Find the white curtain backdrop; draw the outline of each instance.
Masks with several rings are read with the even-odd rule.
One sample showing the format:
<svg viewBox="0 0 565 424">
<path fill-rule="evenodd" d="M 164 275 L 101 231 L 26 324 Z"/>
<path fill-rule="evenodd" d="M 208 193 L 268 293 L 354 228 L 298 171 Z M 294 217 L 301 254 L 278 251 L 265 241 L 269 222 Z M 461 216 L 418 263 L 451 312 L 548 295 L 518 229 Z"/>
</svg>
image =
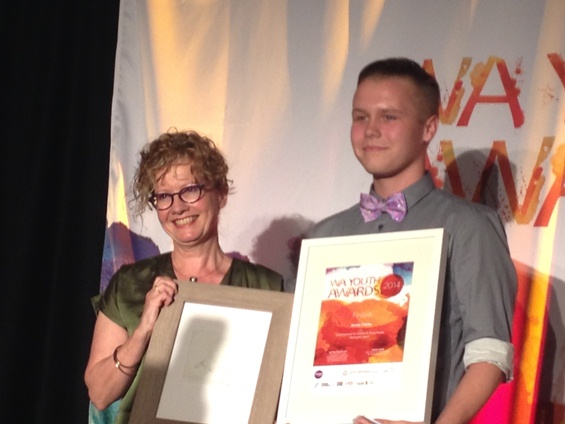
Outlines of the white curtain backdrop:
<svg viewBox="0 0 565 424">
<path fill-rule="evenodd" d="M 288 276 L 293 273 L 289 257 L 289 241 L 304 232 L 311 224 L 358 201 L 360 191 L 367 191 L 371 180 L 353 156 L 349 141 L 351 102 L 359 70 L 372 60 L 392 56 L 407 56 L 423 64 L 438 78 L 443 100 L 442 124 L 429 150 L 430 166 L 445 189 L 497 208 L 506 225 L 512 256 L 528 282 L 526 303 L 520 305 L 529 346 L 539 349 L 545 333 L 544 320 L 548 319 L 557 340 L 556 350 L 564 349 L 563 295 L 545 315 L 551 293 L 565 292 L 565 214 L 563 177 L 565 154 L 565 0 L 516 0 L 511 2 L 478 0 L 396 0 L 392 1 L 298 0 L 122 0 L 116 61 L 108 210 L 108 252 L 105 258 L 114 267 L 154 251 L 169 251 L 172 245 L 152 212 L 145 213 L 142 221 L 133 221 L 128 203 L 133 172 L 140 147 L 171 127 L 196 130 L 215 140 L 228 159 L 234 191 L 221 215 L 220 241 L 225 251 L 237 251 Z M 565 404 L 562 366 L 555 364 L 554 400 Z M 518 390 L 535 392 L 536 373 L 534 368 Z M 130 238 L 117 237 L 111 226 L 129 227 Z M 129 244 L 120 255 L 116 242 Z M 480 194 L 481 177 L 490 177 Z M 135 247 L 140 240 L 152 248 Z M 524 347 L 524 356 L 534 353 Z"/>
</svg>

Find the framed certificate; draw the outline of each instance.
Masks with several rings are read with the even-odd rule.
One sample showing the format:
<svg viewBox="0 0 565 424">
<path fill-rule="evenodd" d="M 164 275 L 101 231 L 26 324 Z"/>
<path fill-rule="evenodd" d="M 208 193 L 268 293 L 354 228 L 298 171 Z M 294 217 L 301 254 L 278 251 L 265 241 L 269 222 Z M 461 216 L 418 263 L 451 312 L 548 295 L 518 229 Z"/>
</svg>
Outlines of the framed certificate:
<svg viewBox="0 0 565 424">
<path fill-rule="evenodd" d="M 426 230 L 303 240 L 302 244 L 279 409 L 277 424 L 349 424 L 355 416 L 430 423 L 433 385 L 445 269 L 446 245 L 443 229 Z"/>
<path fill-rule="evenodd" d="M 186 282 L 179 282 L 179 292 L 172 304 L 162 310 L 158 319 L 146 354 L 130 421 L 137 424 L 152 423 L 195 423 L 207 424 L 231 422 L 257 424 L 273 423 L 275 419 L 284 363 L 284 358 L 292 306 L 292 294 L 255 289 Z"/>
</svg>

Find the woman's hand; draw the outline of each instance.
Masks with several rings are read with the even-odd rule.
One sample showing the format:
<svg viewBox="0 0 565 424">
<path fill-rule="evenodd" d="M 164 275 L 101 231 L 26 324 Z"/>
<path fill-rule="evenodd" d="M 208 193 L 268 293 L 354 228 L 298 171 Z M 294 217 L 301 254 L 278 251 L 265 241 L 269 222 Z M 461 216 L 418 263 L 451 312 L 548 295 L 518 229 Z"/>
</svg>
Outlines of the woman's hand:
<svg viewBox="0 0 565 424">
<path fill-rule="evenodd" d="M 160 276 L 155 279 L 152 289 L 145 295 L 145 304 L 138 328 L 140 330 L 150 335 L 152 332 L 159 314 L 163 306 L 168 306 L 173 302 L 174 298 L 178 292 L 178 288 L 177 283 L 170 278 L 164 276 Z"/>
<path fill-rule="evenodd" d="M 125 329 L 113 322 L 100 311 L 95 326 L 90 356 L 85 373 L 85 381 L 89 391 L 89 397 L 98 409 L 104 409 L 111 403 L 125 394 L 137 372 L 137 368 L 146 350 L 158 316 L 163 306 L 169 306 L 178 292 L 177 284 L 171 279 L 167 277 L 156 277 L 152 289 L 146 294 L 144 308 L 139 324 L 130 337 Z M 114 357 L 121 363 L 116 363 Z"/>
</svg>

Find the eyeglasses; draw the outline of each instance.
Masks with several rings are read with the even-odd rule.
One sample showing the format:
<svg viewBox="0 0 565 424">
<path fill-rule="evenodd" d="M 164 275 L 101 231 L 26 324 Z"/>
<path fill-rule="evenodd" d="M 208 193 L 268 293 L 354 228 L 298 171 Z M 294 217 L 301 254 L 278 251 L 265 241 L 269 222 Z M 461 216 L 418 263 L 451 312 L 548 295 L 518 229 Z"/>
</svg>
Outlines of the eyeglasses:
<svg viewBox="0 0 565 424">
<path fill-rule="evenodd" d="M 177 193 L 153 193 L 149 199 L 149 201 L 157 210 L 165 210 L 170 208 L 173 204 L 175 195 L 178 195 L 181 201 L 190 204 L 194 203 L 201 199 L 204 194 L 204 184 L 192 184 L 185 187 Z"/>
</svg>

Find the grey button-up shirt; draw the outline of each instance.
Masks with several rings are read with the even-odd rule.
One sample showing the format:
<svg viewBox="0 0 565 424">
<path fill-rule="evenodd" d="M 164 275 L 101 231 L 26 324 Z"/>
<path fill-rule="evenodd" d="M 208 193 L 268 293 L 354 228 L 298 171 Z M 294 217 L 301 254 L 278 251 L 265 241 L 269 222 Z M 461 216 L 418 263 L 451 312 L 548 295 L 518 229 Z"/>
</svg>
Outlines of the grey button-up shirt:
<svg viewBox="0 0 565 424">
<path fill-rule="evenodd" d="M 316 225 L 308 236 L 310 238 L 443 228 L 448 236 L 447 262 L 434 393 L 434 421 L 439 414 L 470 364 L 478 362 L 489 362 L 498 366 L 505 374 L 508 380 L 512 378 L 513 352 L 511 341 L 511 331 L 517 286 L 516 272 L 510 256 L 504 227 L 496 211 L 486 206 L 470 202 L 436 188 L 430 175 L 426 174 L 417 182 L 403 191 L 407 201 L 408 211 L 403 221 L 396 223 L 385 212 L 372 222 L 364 222 L 358 204 L 325 219 Z"/>
</svg>

